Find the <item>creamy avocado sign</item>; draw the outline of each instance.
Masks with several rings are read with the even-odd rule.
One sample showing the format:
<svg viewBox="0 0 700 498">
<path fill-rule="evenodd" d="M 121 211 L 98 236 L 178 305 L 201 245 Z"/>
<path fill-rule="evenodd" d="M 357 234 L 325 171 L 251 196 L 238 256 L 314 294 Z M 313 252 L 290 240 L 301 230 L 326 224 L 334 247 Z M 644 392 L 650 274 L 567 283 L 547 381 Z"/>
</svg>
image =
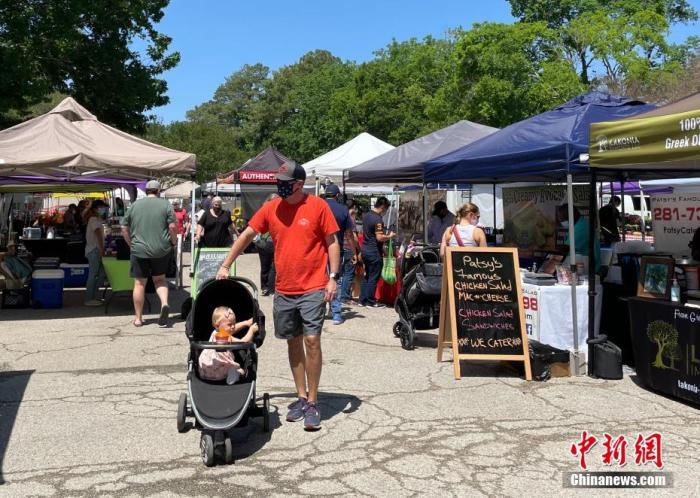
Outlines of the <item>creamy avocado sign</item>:
<svg viewBox="0 0 700 498">
<path fill-rule="evenodd" d="M 590 136 L 589 160 L 592 167 L 616 168 L 635 168 L 642 169 L 663 167 L 663 163 L 672 162 L 676 165 L 692 167 L 700 165 L 700 109 L 686 112 L 654 117 L 595 123 L 591 125 Z"/>
</svg>

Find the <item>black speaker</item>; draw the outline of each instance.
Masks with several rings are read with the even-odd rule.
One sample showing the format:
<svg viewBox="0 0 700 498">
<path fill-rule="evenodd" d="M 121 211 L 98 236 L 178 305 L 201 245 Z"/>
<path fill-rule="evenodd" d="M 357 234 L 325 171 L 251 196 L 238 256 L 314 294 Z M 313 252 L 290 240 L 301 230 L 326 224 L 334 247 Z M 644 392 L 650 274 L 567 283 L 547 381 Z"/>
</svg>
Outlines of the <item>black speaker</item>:
<svg viewBox="0 0 700 498">
<path fill-rule="evenodd" d="M 607 336 L 602 335 L 588 342 L 593 345 L 593 370 L 592 375 L 598 378 L 612 380 L 619 380 L 623 378 L 622 359 L 622 350 L 615 344 L 607 340 Z"/>
</svg>

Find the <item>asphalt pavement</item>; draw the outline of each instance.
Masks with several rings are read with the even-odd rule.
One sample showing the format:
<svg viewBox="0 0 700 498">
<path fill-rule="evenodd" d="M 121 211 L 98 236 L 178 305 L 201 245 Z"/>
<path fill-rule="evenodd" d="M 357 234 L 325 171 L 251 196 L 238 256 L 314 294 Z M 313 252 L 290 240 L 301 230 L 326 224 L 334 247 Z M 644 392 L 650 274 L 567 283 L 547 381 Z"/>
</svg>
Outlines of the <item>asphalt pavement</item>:
<svg viewBox="0 0 700 498">
<path fill-rule="evenodd" d="M 183 322 L 175 315 L 188 290 L 172 292 L 173 327 L 159 329 L 155 312 L 140 329 L 133 326 L 130 299 L 116 300 L 106 316 L 103 309 L 82 307 L 82 291 L 67 291 L 63 310 L 0 310 L 0 497 L 39 496 L 207 496 L 387 496 L 391 497 L 508 496 L 700 496 L 700 410 L 641 388 L 632 373 L 619 382 L 579 377 L 561 378 L 543 382 L 526 382 L 508 363 L 463 364 L 463 379 L 454 381 L 449 350 L 443 363 L 436 362 L 436 331 L 420 332 L 416 351 L 404 351 L 391 332 L 397 314 L 391 309 L 347 308 L 342 326 L 326 321 L 323 336 L 323 368 L 320 401 L 324 427 L 318 432 L 305 432 L 300 424 L 284 421 L 288 404 L 295 400 L 285 343 L 274 338 L 270 318 L 268 339 L 260 350 L 258 393 L 269 392 L 272 405 L 272 432 L 264 434 L 261 421 L 253 418 L 247 428 L 233 430 L 235 464 L 205 468 L 200 460 L 198 430 L 179 434 L 176 429 L 176 407 L 179 394 L 185 391 L 187 345 Z M 654 490 L 576 490 L 563 487 L 564 473 L 579 470 L 579 456 L 570 452 L 571 445 L 581 441 L 582 430 L 600 440 L 587 455 L 588 470 L 656 471 L 654 464 L 636 465 L 634 443 L 638 435 L 662 434 L 663 470 L 672 473 L 673 487 Z M 604 433 L 626 436 L 626 466 L 602 464 Z M 238 274 L 257 280 L 259 266 L 256 254 L 239 258 Z M 272 297 L 259 297 L 263 311 L 272 318 Z"/>
</svg>

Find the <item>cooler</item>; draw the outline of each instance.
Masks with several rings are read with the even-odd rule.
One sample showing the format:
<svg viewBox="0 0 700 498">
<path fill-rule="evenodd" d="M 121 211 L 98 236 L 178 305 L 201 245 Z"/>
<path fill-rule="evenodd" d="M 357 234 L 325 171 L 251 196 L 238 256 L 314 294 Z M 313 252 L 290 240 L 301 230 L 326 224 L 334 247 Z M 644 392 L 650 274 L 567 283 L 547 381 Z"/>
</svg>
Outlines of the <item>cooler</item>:
<svg viewBox="0 0 700 498">
<path fill-rule="evenodd" d="M 60 264 L 60 258 L 56 257 L 38 257 L 34 262 L 32 267 L 36 270 L 43 270 L 58 269 Z"/>
<path fill-rule="evenodd" d="M 35 270 L 32 275 L 31 287 L 33 304 L 42 308 L 61 308 L 63 304 L 63 291 L 65 274 L 63 270 L 57 269 L 55 270 Z"/>
<path fill-rule="evenodd" d="M 64 272 L 64 288 L 84 287 L 86 286 L 89 270 L 89 264 L 74 264 L 63 263 L 59 266 Z"/>
</svg>

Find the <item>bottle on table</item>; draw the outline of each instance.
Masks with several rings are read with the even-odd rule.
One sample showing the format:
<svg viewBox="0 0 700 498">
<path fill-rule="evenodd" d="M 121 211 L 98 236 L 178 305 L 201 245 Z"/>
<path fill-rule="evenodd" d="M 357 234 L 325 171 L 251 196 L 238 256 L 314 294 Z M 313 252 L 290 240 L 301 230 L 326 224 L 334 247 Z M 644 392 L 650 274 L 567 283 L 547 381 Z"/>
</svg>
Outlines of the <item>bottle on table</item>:
<svg viewBox="0 0 700 498">
<path fill-rule="evenodd" d="M 677 279 L 674 278 L 673 281 L 671 289 L 671 301 L 674 302 L 680 302 L 680 295 L 681 291 Z"/>
</svg>

